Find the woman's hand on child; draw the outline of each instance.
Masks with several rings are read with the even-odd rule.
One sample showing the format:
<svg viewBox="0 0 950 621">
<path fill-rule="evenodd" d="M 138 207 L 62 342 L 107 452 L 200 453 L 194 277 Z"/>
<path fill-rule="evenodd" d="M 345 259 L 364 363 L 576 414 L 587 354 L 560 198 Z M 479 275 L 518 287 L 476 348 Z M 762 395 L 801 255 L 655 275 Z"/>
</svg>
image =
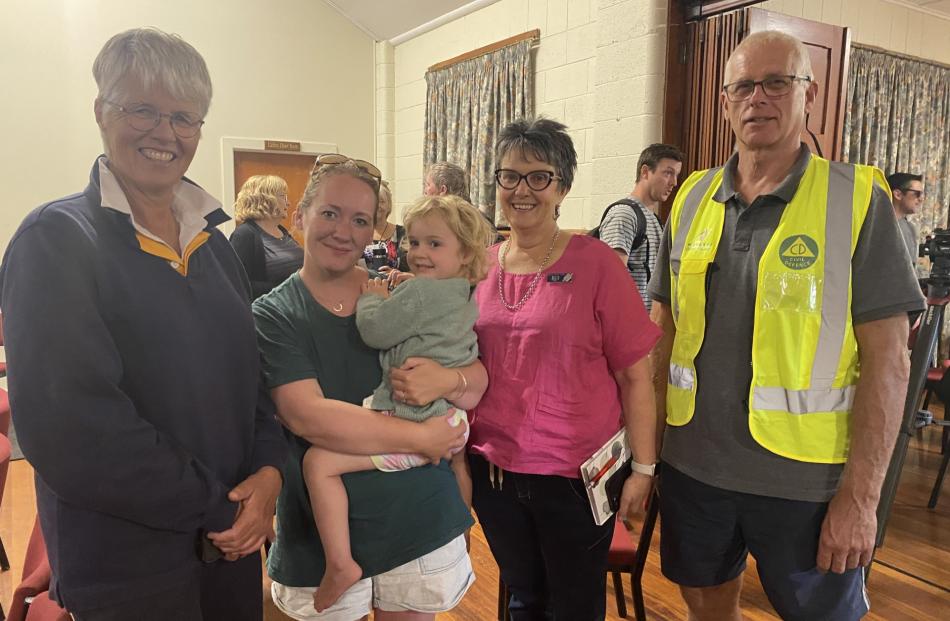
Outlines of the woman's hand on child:
<svg viewBox="0 0 950 621">
<path fill-rule="evenodd" d="M 410 405 L 419 406 L 426 405 L 451 392 L 456 386 L 457 376 L 453 369 L 447 369 L 438 363 L 428 358 L 409 357 L 401 367 L 390 369 L 390 382 L 397 400 Z"/>
<path fill-rule="evenodd" d="M 381 278 L 372 278 L 361 284 L 361 292 L 376 295 L 384 299 L 388 299 L 390 296 L 390 290 L 388 280 Z"/>
<path fill-rule="evenodd" d="M 428 458 L 433 463 L 438 463 L 443 459 L 449 459 L 465 445 L 465 433 L 467 428 L 465 424 L 452 426 L 451 421 L 455 413 L 455 408 L 450 408 L 445 416 L 434 416 L 418 424 L 423 431 L 417 452 Z"/>
</svg>

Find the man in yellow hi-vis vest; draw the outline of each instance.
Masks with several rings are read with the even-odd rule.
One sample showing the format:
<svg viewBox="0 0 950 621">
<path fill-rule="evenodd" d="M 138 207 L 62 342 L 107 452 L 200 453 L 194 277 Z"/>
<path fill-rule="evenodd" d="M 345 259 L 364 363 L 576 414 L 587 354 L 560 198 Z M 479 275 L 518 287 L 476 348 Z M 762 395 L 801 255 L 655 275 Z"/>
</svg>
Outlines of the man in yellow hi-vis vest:
<svg viewBox="0 0 950 621">
<path fill-rule="evenodd" d="M 832 162 L 811 154 L 800 138 L 818 92 L 806 48 L 796 38 L 777 32 L 757 32 L 744 39 L 727 62 L 720 102 L 736 137 L 736 151 L 723 167 L 694 173 L 682 184 L 668 221 L 649 292 L 654 301 L 652 316 L 665 332 L 655 354 L 660 425 L 665 421 L 660 488 L 662 570 L 680 587 L 694 621 L 738 621 L 741 580 L 748 552 L 753 553 L 766 594 L 784 620 L 847 621 L 861 618 L 869 609 L 860 567 L 868 563 L 874 546 L 876 505 L 901 416 L 909 367 L 906 351 L 908 312 L 923 308 L 923 299 L 906 257 L 882 174 L 874 168 Z"/>
</svg>

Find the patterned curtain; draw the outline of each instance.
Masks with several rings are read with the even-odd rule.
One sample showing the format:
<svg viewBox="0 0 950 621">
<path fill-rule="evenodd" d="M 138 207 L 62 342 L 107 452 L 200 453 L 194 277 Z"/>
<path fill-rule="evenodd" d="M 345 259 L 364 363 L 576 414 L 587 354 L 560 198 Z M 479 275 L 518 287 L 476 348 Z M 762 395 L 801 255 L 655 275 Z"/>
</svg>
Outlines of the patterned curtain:
<svg viewBox="0 0 950 621">
<path fill-rule="evenodd" d="M 505 224 L 495 211 L 494 156 L 495 143 L 500 129 L 517 118 L 533 115 L 534 71 L 529 38 L 496 51 L 440 70 L 427 72 L 427 96 L 424 147 L 424 162 L 427 166 L 440 160 L 454 163 L 469 171 L 469 185 L 472 202 L 498 224 Z"/>
<path fill-rule="evenodd" d="M 922 239 L 935 228 L 947 228 L 947 210 L 950 199 L 950 67 L 854 45 L 851 50 L 848 84 L 848 104 L 844 128 L 843 153 L 847 161 L 877 166 L 887 174 L 898 171 L 922 174 L 926 198 L 920 212 L 911 218 L 919 228 Z"/>
</svg>

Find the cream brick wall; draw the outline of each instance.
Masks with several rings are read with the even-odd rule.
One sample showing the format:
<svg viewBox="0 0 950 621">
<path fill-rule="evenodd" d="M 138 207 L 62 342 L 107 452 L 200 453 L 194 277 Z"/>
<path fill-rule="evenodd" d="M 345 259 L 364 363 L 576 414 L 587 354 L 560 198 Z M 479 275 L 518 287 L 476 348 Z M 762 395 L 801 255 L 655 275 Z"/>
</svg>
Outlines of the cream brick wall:
<svg viewBox="0 0 950 621">
<path fill-rule="evenodd" d="M 665 42 L 665 0 L 503 0 L 395 47 L 394 52 L 394 148 L 391 168 L 385 161 L 387 156 L 380 152 L 381 167 L 392 172 L 397 213 L 422 192 L 422 158 L 426 87 L 424 75 L 430 65 L 499 40 L 537 28 L 542 38 L 536 52 L 535 112 L 565 122 L 575 144 L 579 164 L 575 182 L 562 211 L 562 227 L 586 229 L 597 222 L 602 206 L 632 189 L 636 157 L 642 148 L 661 136 Z M 386 134 L 377 127 L 378 144 Z M 378 103 L 378 119 L 386 120 Z"/>
<path fill-rule="evenodd" d="M 395 79 L 394 46 L 387 42 L 377 42 L 375 49 L 375 95 L 376 117 L 375 127 L 376 145 L 376 162 L 385 179 L 392 179 L 394 175 L 395 135 L 396 118 L 395 109 Z"/>
<path fill-rule="evenodd" d="M 632 188 L 637 156 L 646 145 L 661 140 L 664 102 L 667 0 L 503 0 L 393 48 L 393 116 L 388 116 L 387 102 L 377 102 L 377 144 L 393 149 L 377 153 L 382 167 L 394 184 L 396 212 L 421 193 L 423 136 L 426 87 L 424 76 L 428 66 L 504 38 L 537 28 L 542 32 L 536 54 L 535 112 L 567 123 L 578 154 L 579 167 L 575 183 L 562 211 L 562 225 L 569 228 L 588 228 L 596 224 L 603 207 Z M 852 28 L 852 40 L 944 62 L 950 62 L 950 22 L 889 0 L 771 0 L 758 6 L 777 12 Z M 387 86 L 377 85 L 377 95 L 388 96 Z M 377 79 L 384 78 L 388 69 L 377 69 Z"/>
<path fill-rule="evenodd" d="M 950 63 L 950 18 L 944 18 L 915 9 L 905 4 L 883 0 L 769 0 L 758 7 L 793 16 L 851 28 L 853 42 L 866 44 L 945 63 Z"/>
<path fill-rule="evenodd" d="M 593 176 L 591 193 L 585 203 L 585 225 L 596 225 L 605 206 L 633 189 L 637 159 L 643 147 L 661 140 L 665 77 L 666 26 L 666 2 L 655 0 L 600 0 L 597 17 L 595 96 L 593 143 Z"/>
</svg>

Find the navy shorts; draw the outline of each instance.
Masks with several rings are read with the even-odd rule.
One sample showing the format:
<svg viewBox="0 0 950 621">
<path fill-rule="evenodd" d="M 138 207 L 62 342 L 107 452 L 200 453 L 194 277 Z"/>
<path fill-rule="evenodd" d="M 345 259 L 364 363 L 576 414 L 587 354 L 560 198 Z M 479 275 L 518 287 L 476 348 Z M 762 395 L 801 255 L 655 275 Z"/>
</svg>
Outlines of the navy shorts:
<svg viewBox="0 0 950 621">
<path fill-rule="evenodd" d="M 661 564 L 663 575 L 683 587 L 709 587 L 725 583 L 739 576 L 744 571 L 748 552 L 756 559 L 759 577 L 770 602 L 784 621 L 848 621 L 861 619 L 869 610 L 862 567 L 842 574 L 822 573 L 817 570 L 816 559 L 820 531 L 828 503 L 797 501 L 730 491 L 704 484 L 664 464 L 660 477 L 659 489 L 661 525 Z"/>
</svg>

